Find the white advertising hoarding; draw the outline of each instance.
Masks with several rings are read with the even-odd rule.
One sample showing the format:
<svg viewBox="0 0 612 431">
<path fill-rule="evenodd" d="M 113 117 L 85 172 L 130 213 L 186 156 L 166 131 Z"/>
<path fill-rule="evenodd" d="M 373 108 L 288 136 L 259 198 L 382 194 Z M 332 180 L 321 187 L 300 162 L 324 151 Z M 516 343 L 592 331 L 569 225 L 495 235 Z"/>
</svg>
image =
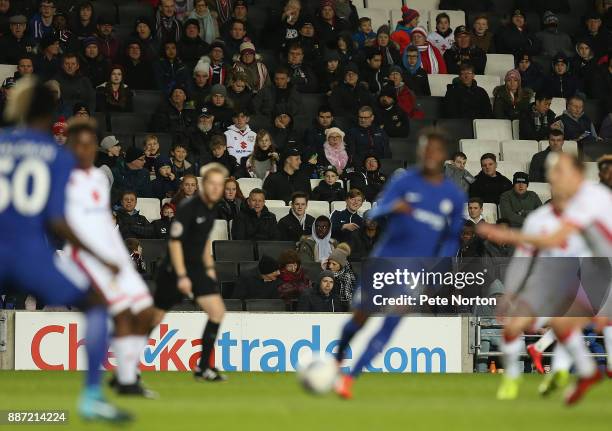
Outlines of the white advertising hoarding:
<svg viewBox="0 0 612 431">
<path fill-rule="evenodd" d="M 226 371 L 252 371 L 275 372 L 294 371 L 299 359 L 310 356 L 314 352 L 335 352 L 341 330 L 349 315 L 345 314 L 245 313 L 227 313 L 219 333 L 214 352 L 217 367 Z M 405 317 L 383 351 L 368 367 L 369 372 L 462 372 L 461 317 Z M 15 318 L 15 370 L 83 370 L 86 366 L 84 340 L 84 320 L 81 314 L 70 312 L 17 312 Z M 199 358 L 202 332 L 206 319 L 205 313 L 169 313 L 161 324 L 152 332 L 149 344 L 141 356 L 141 368 L 145 370 L 185 371 L 194 367 Z M 381 325 L 383 317 L 374 317 L 353 341 L 345 365 L 349 367 L 353 365 L 369 339 Z M 105 367 L 111 370 L 116 363 L 111 350 Z"/>
</svg>

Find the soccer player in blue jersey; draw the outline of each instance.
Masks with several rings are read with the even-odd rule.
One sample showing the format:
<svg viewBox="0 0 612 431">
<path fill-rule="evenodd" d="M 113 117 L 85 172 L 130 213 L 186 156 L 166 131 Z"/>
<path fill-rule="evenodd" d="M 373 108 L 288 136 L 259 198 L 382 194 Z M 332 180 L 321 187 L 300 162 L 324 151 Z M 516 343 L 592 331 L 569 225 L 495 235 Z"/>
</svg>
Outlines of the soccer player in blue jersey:
<svg viewBox="0 0 612 431">
<path fill-rule="evenodd" d="M 90 282 L 76 266 L 72 267 L 67 259 L 59 259 L 47 240 L 47 234 L 51 233 L 96 256 L 74 234 L 67 224 L 64 215 L 66 185 L 74 163 L 72 155 L 56 144 L 50 132 L 55 108 L 53 95 L 49 89 L 32 78 L 22 78 L 13 90 L 4 114 L 6 119 L 17 124 L 15 128 L 4 130 L 0 135 L 0 239 L 0 292 L 10 289 L 15 289 L 32 295 L 48 305 L 74 305 L 86 310 L 87 326 L 85 340 L 88 357 L 88 368 L 85 385 L 79 404 L 79 413 L 87 420 L 124 421 L 130 419 L 129 415 L 104 400 L 100 387 L 101 365 L 107 353 L 107 318 L 106 305 L 100 296 L 89 288 Z M 116 274 L 117 267 L 97 257 L 100 261 Z"/>
<path fill-rule="evenodd" d="M 463 207 L 466 200 L 465 194 L 453 183 L 445 178 L 443 166 L 448 157 L 446 136 L 436 129 L 425 129 L 421 135 L 417 149 L 418 161 L 417 166 L 393 177 L 383 190 L 378 200 L 378 204 L 368 213 L 371 218 L 387 217 L 386 230 L 370 256 L 382 258 L 435 257 L 454 257 L 459 247 L 460 235 L 463 224 Z M 372 338 L 351 372 L 340 380 L 335 391 L 342 397 L 348 399 L 352 397 L 352 384 L 362 371 L 383 348 L 400 322 L 401 315 L 387 315 L 381 328 Z M 363 327 L 370 314 L 358 303 L 354 303 L 355 309 L 353 316 L 344 326 L 336 355 L 337 362 L 341 363 L 351 339 Z"/>
</svg>

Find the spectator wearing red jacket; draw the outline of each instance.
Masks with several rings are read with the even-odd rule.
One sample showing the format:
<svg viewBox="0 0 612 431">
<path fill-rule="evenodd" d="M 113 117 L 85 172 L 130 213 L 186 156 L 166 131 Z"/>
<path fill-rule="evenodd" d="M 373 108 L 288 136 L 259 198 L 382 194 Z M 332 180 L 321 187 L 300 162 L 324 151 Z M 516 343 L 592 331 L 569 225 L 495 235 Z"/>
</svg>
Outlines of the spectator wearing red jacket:
<svg viewBox="0 0 612 431">
<path fill-rule="evenodd" d="M 412 42 L 412 36 L 411 34 L 418 24 L 420 16 L 418 10 L 411 9 L 406 6 L 402 6 L 402 20 L 398 22 L 395 30 L 391 35 L 391 40 L 397 43 L 400 48 L 400 54 L 403 54 L 404 50 Z"/>
<path fill-rule="evenodd" d="M 412 41 L 414 45 L 416 45 L 420 53 L 422 68 L 429 74 L 448 74 L 446 64 L 442 55 L 438 49 L 427 41 L 427 31 L 422 27 L 416 27 L 412 32 Z"/>
<path fill-rule="evenodd" d="M 418 119 L 424 119 L 424 113 L 418 109 L 415 94 L 403 81 L 402 69 L 398 66 L 392 66 L 389 71 L 388 82 L 387 86 L 391 86 L 395 89 L 395 94 L 398 106 L 411 118 Z"/>
<path fill-rule="evenodd" d="M 288 304 L 298 299 L 303 291 L 309 288 L 310 282 L 301 265 L 301 260 L 295 250 L 289 249 L 280 254 L 278 261 L 280 273 L 279 277 L 282 283 L 278 287 L 280 298 Z"/>
</svg>

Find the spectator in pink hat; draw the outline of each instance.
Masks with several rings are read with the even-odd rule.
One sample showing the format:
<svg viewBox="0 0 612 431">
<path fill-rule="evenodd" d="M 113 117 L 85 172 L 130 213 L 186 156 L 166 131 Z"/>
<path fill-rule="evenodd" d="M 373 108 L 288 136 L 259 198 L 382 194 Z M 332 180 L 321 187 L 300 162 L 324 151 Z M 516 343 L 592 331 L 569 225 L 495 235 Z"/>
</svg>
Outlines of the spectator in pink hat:
<svg viewBox="0 0 612 431">
<path fill-rule="evenodd" d="M 504 85 L 496 87 L 493 91 L 494 98 L 493 107 L 493 113 L 495 118 L 512 120 L 519 119 L 523 114 L 529 110 L 531 99 L 533 95 L 533 90 L 522 87 L 520 72 L 514 68 L 506 73 Z"/>
</svg>

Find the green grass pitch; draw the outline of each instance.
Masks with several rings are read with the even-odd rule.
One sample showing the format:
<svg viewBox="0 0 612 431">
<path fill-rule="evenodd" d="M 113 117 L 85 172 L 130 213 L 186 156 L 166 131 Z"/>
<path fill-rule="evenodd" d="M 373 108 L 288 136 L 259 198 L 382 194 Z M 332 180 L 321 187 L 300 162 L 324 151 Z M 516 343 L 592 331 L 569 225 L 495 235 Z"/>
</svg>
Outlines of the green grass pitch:
<svg viewBox="0 0 612 431">
<path fill-rule="evenodd" d="M 508 402 L 495 401 L 495 392 L 500 376 L 488 374 L 419 374 L 366 374 L 355 384 L 355 398 L 350 401 L 340 400 L 332 394 L 316 397 L 307 394 L 299 387 L 294 374 L 230 373 L 228 382 L 219 384 L 195 383 L 189 374 L 175 372 L 143 374 L 147 386 L 159 392 L 160 400 L 111 398 L 137 416 L 136 422 L 121 429 L 178 431 L 191 430 L 261 430 L 306 431 L 325 430 L 439 430 L 446 431 L 469 430 L 535 430 L 612 430 L 612 381 L 600 384 L 590 392 L 582 403 L 572 408 L 563 407 L 560 394 L 542 400 L 535 391 L 541 377 L 536 375 L 525 376 L 519 400 Z M 76 398 L 82 379 L 81 372 L 36 372 L 0 371 L 0 410 L 15 409 L 70 409 L 69 426 L 0 426 L 0 430 L 53 429 L 58 430 L 112 430 L 110 425 L 82 423 L 75 413 Z"/>
</svg>

